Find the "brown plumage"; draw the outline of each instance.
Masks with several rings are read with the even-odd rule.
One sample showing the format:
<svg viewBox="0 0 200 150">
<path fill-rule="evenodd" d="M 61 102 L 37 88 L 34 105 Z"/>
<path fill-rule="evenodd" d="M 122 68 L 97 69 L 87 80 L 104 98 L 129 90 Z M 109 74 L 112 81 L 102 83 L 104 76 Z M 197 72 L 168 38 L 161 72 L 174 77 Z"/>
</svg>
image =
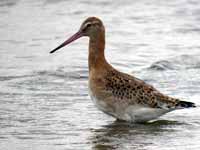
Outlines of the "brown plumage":
<svg viewBox="0 0 200 150">
<path fill-rule="evenodd" d="M 49 53 L 52 53 L 64 46 L 79 38 L 83 36 L 89 36 L 89 54 L 88 58 L 89 74 L 89 91 L 92 99 L 99 109 L 108 114 L 118 119 L 136 122 L 141 122 L 151 120 L 156 118 L 164 114 L 173 110 L 182 108 L 195 107 L 194 103 L 182 101 L 178 99 L 167 96 L 161 93 L 152 86 L 137 78 L 124 73 L 118 71 L 111 66 L 106 60 L 104 55 L 105 41 L 105 29 L 103 24 L 101 20 L 95 17 L 91 17 L 86 19 L 81 26 L 79 31 L 74 35 Z"/>
</svg>

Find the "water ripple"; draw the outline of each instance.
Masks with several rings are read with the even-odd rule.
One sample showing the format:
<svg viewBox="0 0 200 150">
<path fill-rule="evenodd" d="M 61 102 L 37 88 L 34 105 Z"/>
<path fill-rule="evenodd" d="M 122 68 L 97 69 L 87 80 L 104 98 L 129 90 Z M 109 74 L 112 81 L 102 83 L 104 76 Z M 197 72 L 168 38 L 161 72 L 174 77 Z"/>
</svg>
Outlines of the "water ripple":
<svg viewBox="0 0 200 150">
<path fill-rule="evenodd" d="M 162 60 L 155 62 L 149 67 L 146 69 L 153 70 L 163 71 L 166 70 L 174 70 L 185 69 L 189 69 L 200 68 L 200 61 L 199 56 L 189 55 L 180 55 L 182 56 L 178 56 L 176 57 L 170 58 L 167 60 Z"/>
</svg>

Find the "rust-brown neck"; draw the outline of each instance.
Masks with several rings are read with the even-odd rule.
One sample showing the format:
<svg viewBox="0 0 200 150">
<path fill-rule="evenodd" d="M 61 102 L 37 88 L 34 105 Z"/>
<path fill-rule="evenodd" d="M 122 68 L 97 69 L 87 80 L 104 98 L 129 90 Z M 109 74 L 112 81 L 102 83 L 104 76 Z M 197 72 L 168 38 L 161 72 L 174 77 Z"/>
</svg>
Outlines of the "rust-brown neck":
<svg viewBox="0 0 200 150">
<path fill-rule="evenodd" d="M 90 36 L 89 45 L 89 57 L 88 61 L 89 65 L 89 71 L 91 71 L 93 69 L 100 69 L 105 66 L 107 65 L 107 63 L 105 59 L 104 53 L 105 45 L 105 34 L 102 30 L 102 32 L 97 33 Z"/>
</svg>

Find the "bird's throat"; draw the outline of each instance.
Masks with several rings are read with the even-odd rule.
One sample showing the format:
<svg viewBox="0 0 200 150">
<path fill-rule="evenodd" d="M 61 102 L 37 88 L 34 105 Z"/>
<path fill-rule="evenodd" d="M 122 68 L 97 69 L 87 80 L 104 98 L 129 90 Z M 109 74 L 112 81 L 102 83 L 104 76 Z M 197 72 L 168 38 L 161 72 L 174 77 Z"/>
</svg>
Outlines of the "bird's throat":
<svg viewBox="0 0 200 150">
<path fill-rule="evenodd" d="M 106 62 L 104 54 L 105 44 L 105 37 L 104 33 L 100 33 L 95 36 L 91 36 L 89 42 L 89 60 L 88 58 L 89 62 L 88 61 L 89 65 L 89 71 L 91 71 L 93 69 L 100 69 Z"/>
</svg>

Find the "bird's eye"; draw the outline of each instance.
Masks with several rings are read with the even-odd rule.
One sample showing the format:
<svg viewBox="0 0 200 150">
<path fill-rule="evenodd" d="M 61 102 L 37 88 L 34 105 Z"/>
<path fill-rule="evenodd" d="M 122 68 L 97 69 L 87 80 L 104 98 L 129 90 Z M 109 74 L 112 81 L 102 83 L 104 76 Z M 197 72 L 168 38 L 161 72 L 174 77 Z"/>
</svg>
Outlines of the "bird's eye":
<svg viewBox="0 0 200 150">
<path fill-rule="evenodd" d="M 86 26 L 87 28 L 91 26 L 91 24 L 87 24 Z"/>
<path fill-rule="evenodd" d="M 83 29 L 84 31 L 88 29 L 88 28 L 92 26 L 92 24 L 90 23 L 88 23 L 84 25 Z"/>
</svg>

